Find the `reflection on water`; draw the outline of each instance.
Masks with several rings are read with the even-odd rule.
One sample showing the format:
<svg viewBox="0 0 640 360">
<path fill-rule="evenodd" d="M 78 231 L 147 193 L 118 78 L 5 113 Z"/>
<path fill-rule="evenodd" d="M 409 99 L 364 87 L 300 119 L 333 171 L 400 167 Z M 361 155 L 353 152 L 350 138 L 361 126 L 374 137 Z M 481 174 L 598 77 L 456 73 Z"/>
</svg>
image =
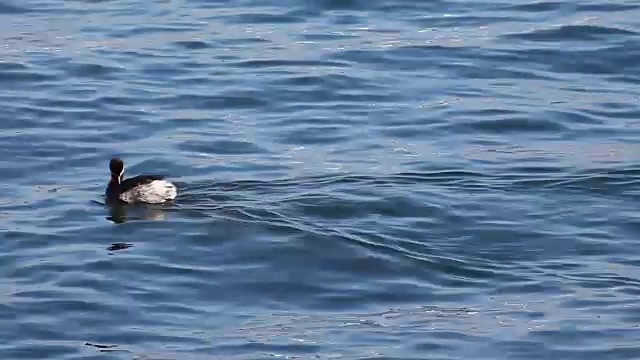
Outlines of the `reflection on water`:
<svg viewBox="0 0 640 360">
<path fill-rule="evenodd" d="M 133 220 L 155 220 L 157 221 L 166 219 L 166 207 L 161 205 L 129 204 L 109 204 L 109 215 L 106 219 L 118 224 Z"/>
<path fill-rule="evenodd" d="M 123 250 L 135 246 L 132 244 L 120 242 L 119 243 L 115 243 L 108 247 L 107 250 L 112 251 Z"/>
</svg>

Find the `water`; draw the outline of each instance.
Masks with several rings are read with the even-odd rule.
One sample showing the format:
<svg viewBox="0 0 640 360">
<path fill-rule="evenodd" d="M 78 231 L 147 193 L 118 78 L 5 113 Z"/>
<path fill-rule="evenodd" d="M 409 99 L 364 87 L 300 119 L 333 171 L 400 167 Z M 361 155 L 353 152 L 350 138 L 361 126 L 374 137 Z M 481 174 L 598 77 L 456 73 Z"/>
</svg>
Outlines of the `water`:
<svg viewBox="0 0 640 360">
<path fill-rule="evenodd" d="M 0 356 L 3 360 L 40 359 L 634 359 L 640 358 L 640 245 L 638 142 L 640 138 L 640 5 L 635 1 L 457 1 L 361 0 L 105 1 L 4 0 L 0 4 L 0 155 L 0 270 Z M 125 159 L 128 174 L 157 173 L 168 175 L 181 189 L 175 205 L 106 207 L 102 197 L 112 155 Z"/>
</svg>

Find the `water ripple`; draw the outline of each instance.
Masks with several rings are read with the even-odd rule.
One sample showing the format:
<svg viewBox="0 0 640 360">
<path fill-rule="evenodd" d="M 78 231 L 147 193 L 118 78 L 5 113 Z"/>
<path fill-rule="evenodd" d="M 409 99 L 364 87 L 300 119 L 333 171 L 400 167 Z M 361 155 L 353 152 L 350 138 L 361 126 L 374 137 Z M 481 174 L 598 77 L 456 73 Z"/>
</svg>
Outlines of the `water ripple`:
<svg viewBox="0 0 640 360">
<path fill-rule="evenodd" d="M 385 359 L 638 358 L 638 230 L 638 105 L 640 76 L 636 3 L 508 1 L 479 2 L 384 0 L 275 1 L 271 0 L 134 2 L 129 0 L 59 2 L 42 0 L 0 5 L 2 35 L 0 157 L 0 248 L 4 261 L 0 290 L 0 349 L 4 359 L 173 359 L 254 358 Z M 176 202 L 157 206 L 107 206 L 102 196 L 109 178 L 108 159 L 119 155 L 127 161 L 126 176 L 149 172 L 168 176 L 180 189 Z"/>
</svg>

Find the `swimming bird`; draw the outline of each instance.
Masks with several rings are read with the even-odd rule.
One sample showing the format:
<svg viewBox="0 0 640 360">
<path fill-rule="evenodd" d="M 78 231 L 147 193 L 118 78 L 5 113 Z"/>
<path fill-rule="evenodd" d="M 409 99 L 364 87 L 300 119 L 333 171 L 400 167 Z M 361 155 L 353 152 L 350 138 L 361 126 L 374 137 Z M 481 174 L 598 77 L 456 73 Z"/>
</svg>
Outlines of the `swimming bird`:
<svg viewBox="0 0 640 360">
<path fill-rule="evenodd" d="M 112 158 L 109 165 L 111 177 L 105 192 L 105 196 L 108 202 L 116 202 L 121 201 L 127 203 L 151 203 L 156 204 L 175 199 L 177 195 L 177 187 L 162 176 L 158 175 L 140 175 L 127 179 L 123 179 L 124 171 L 124 163 L 122 159 L 118 158 Z"/>
</svg>

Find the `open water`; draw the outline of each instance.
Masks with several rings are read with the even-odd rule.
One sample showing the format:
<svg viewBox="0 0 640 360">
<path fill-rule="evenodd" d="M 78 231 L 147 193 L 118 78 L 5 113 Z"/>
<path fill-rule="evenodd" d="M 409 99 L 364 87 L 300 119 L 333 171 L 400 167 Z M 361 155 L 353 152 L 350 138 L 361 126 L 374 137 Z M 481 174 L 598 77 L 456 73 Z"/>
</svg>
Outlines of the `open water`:
<svg viewBox="0 0 640 360">
<path fill-rule="evenodd" d="M 4 360 L 43 359 L 157 360 L 182 359 L 639 359 L 640 353 L 640 3 L 635 0 L 482 1 L 348 0 L 115 0 L 111 1 L 1 0 L 0 13 L 0 359 Z M 124 158 L 128 174 L 153 173 L 168 175 L 181 189 L 174 205 L 106 207 L 102 198 L 112 155 Z"/>
</svg>

